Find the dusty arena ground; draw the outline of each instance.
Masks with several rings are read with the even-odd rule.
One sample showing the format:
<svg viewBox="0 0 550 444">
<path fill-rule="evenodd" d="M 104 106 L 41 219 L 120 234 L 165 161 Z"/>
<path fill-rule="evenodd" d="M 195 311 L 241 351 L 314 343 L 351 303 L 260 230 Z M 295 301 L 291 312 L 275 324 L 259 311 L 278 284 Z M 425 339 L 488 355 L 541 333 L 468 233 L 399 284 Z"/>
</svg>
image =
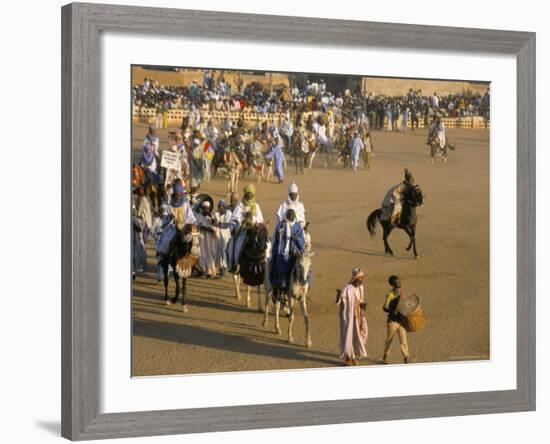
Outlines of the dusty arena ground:
<svg viewBox="0 0 550 444">
<path fill-rule="evenodd" d="M 183 314 L 180 304 L 168 307 L 163 303 L 163 285 L 156 282 L 153 243 L 148 244 L 148 267 L 145 273 L 138 274 L 133 287 L 133 330 L 132 371 L 134 376 L 324 367 L 342 365 L 338 355 L 338 323 L 334 290 L 348 282 L 352 267 L 359 266 L 366 272 L 366 296 L 368 303 L 368 359 L 361 361 L 363 365 L 379 365 L 383 351 L 386 317 L 382 307 L 388 288 L 387 277 L 394 273 L 401 277 L 404 292 L 414 292 L 420 296 L 427 320 L 426 327 L 420 332 L 408 334 L 412 363 L 489 359 L 489 132 L 485 130 L 448 129 L 448 138 L 457 145 L 457 150 L 449 153 L 449 163 L 432 165 L 425 145 L 426 131 L 399 133 L 373 132 L 376 154 L 371 170 L 362 169 L 356 173 L 337 167 L 329 170 L 319 163 L 304 175 L 295 175 L 293 166 L 289 160 L 284 184 L 257 183 L 257 200 L 272 229 L 277 207 L 286 198 L 288 183 L 297 181 L 310 225 L 314 251 L 310 314 L 311 318 L 313 347 L 305 349 L 303 317 L 298 309 L 295 325 L 295 345 L 286 343 L 287 318 L 282 318 L 283 336 L 275 335 L 272 315 L 268 329 L 261 327 L 262 315 L 257 312 L 257 298 L 254 292 L 252 308 L 246 309 L 244 300 L 236 301 L 231 276 L 222 280 L 188 279 L 188 295 L 189 313 Z M 408 239 L 404 231 L 395 231 L 389 238 L 396 257 L 385 257 L 379 228 L 376 238 L 369 237 L 365 224 L 367 215 L 378 207 L 387 189 L 402 179 L 404 166 L 410 168 L 426 196 L 425 203 L 418 211 L 417 244 L 421 258 L 417 261 L 405 249 Z M 211 194 L 215 200 L 225 196 L 225 181 L 219 178 L 203 186 L 202 191 Z M 133 133 L 133 155 L 139 155 L 147 126 L 136 124 Z M 390 357 L 390 363 L 402 363 L 397 338 Z M 168 130 L 160 130 L 161 148 L 166 146 Z"/>
</svg>

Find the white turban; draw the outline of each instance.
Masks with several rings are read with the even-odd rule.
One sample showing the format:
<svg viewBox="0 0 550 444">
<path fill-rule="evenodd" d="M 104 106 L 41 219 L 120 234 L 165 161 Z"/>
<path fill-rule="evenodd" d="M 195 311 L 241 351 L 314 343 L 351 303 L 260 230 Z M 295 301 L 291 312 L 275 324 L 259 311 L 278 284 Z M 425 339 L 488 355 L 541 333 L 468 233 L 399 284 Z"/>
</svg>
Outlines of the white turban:
<svg viewBox="0 0 550 444">
<path fill-rule="evenodd" d="M 298 193 L 298 188 L 297 186 L 294 182 L 289 185 L 288 194 L 294 193 Z"/>
</svg>

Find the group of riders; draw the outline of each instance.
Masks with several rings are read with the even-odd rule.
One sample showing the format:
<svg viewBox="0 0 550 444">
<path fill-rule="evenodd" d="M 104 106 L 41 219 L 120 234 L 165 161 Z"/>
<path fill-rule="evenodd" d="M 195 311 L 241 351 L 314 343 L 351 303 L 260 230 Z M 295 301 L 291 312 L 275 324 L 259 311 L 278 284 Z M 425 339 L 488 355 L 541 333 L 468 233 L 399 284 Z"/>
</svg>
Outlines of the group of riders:
<svg viewBox="0 0 550 444">
<path fill-rule="evenodd" d="M 373 147 L 367 125 L 363 122 L 343 120 L 335 131 L 333 124 L 327 135 L 325 123 L 321 117 L 314 121 L 310 116 L 303 127 L 299 124 L 295 132 L 290 119 L 287 115 L 279 125 L 264 123 L 249 131 L 240 120 L 234 126 L 228 117 L 218 126 L 212 118 L 202 132 L 187 123 L 186 130 L 170 133 L 168 150 L 178 154 L 180 163 L 178 168 L 164 168 L 160 166 L 160 140 L 151 126 L 143 142 L 143 151 L 139 162 L 134 165 L 133 184 L 134 272 L 143 270 L 145 262 L 145 242 L 150 234 L 156 241 L 158 279 L 164 278 L 162 263 L 169 253 L 173 238 L 187 226 L 196 226 L 198 258 L 191 273 L 212 278 L 223 277 L 227 271 L 238 272 L 240 254 L 249 228 L 264 223 L 261 207 L 256 200 L 255 186 L 251 183 L 244 188 L 241 200 L 235 190 L 231 190 L 229 203 L 220 199 L 216 209 L 212 197 L 199 193 L 201 181 L 210 179 L 214 171 L 226 168 L 223 162 L 227 151 L 231 152 L 252 170 L 259 161 L 253 148 L 258 140 L 269 147 L 269 151 L 261 154 L 265 158 L 271 154 L 275 162 L 275 174 L 282 182 L 282 164 L 286 153 L 294 156 L 297 172 L 302 165 L 297 158 L 296 150 L 308 154 L 309 142 L 327 148 L 329 137 L 335 132 L 345 139 L 344 147 L 349 150 L 352 169 L 356 169 L 360 152 L 372 152 Z M 306 244 L 303 231 L 306 226 L 305 209 L 299 198 L 297 185 L 293 182 L 288 189 L 288 196 L 276 213 L 276 226 L 270 244 L 276 248 L 272 256 L 275 266 L 271 267 L 276 281 L 280 264 L 283 276 L 288 276 L 289 259 L 303 253 Z M 383 218 L 396 223 L 407 188 L 414 185 L 412 174 L 406 170 L 405 180 L 390 189 L 382 202 Z M 444 140 L 444 129 L 437 120 L 430 135 Z"/>
<path fill-rule="evenodd" d="M 203 181 L 210 181 L 213 176 L 220 174 L 228 178 L 228 192 L 237 191 L 238 178 L 242 176 L 268 180 L 273 174 L 279 184 L 283 182 L 287 156 L 293 160 L 296 175 L 312 167 L 316 155 L 325 155 L 325 166 L 331 166 L 340 161 L 344 167 L 357 171 L 362 158 L 365 169 L 369 169 L 374 155 L 374 146 L 366 117 L 352 118 L 321 113 L 315 118 L 311 113 L 306 119 L 299 115 L 293 120 L 288 113 L 278 122 L 259 121 L 252 127 L 247 126 L 241 117 L 234 123 L 229 115 L 218 125 L 213 116 L 204 124 L 202 116 L 188 115 L 180 128 L 169 133 L 168 150 L 178 155 L 177 166 L 164 171 L 161 167 L 161 156 L 159 138 L 154 127 L 150 127 L 144 142 L 141 158 L 134 165 L 135 182 L 144 186 L 157 211 L 162 200 L 164 191 L 172 186 L 176 179 L 183 181 L 191 192 L 197 191 Z M 454 149 L 448 142 L 441 116 L 437 115 L 429 128 L 427 142 L 433 162 L 438 158 L 447 161 L 447 148 Z"/>
<path fill-rule="evenodd" d="M 169 133 L 169 149 L 179 155 L 180 165 L 162 177 L 160 168 L 161 156 L 156 128 L 151 126 L 144 142 L 142 155 L 138 163 L 150 180 L 151 184 L 158 189 L 168 185 L 176 178 L 189 178 L 189 188 L 196 188 L 204 181 L 208 181 L 216 174 L 227 176 L 236 169 L 248 177 L 257 176 L 268 180 L 272 172 L 278 182 L 283 182 L 287 156 L 293 160 L 296 173 L 304 173 L 306 169 L 312 168 L 315 157 L 320 154 L 325 157 L 325 166 L 333 166 L 337 162 L 341 162 L 344 167 L 357 170 L 362 157 L 365 167 L 369 169 L 369 161 L 375 153 L 367 118 L 354 119 L 326 114 L 320 114 L 315 117 L 311 114 L 306 118 L 300 114 L 293 118 L 287 113 L 278 121 L 258 121 L 252 126 L 247 125 L 241 117 L 234 123 L 229 114 L 218 124 L 213 116 L 206 121 L 201 115 L 191 113 L 184 120 L 180 128 Z"/>
<path fill-rule="evenodd" d="M 257 287 L 260 308 L 260 287 L 264 287 L 266 293 L 264 325 L 267 325 L 270 293 L 275 307 L 276 332 L 279 332 L 279 308 L 282 304 L 288 309 L 289 319 L 293 319 L 292 308 L 295 301 L 301 301 L 306 325 L 306 345 L 311 346 L 306 295 L 312 284 L 311 257 L 311 241 L 304 203 L 300 199 L 298 184 L 291 183 L 275 214 L 275 227 L 270 234 L 253 183 L 247 183 L 240 196 L 236 189 L 228 188 L 229 200 L 221 199 L 216 203 L 210 195 L 201 192 L 201 183 L 220 173 L 225 175 L 235 171 L 253 176 L 271 160 L 275 177 L 282 183 L 286 155 L 294 159 L 297 173 L 307 167 L 306 155 L 317 152 L 324 153 L 329 165 L 333 152 L 356 172 L 362 152 L 366 169 L 374 149 L 366 120 L 346 118 L 334 122 L 322 115 L 293 121 L 287 114 L 278 125 L 274 122 L 263 122 L 250 129 L 240 120 L 233 124 L 229 115 L 219 124 L 210 118 L 204 128 L 197 128 L 190 116 L 183 128 L 170 133 L 166 150 L 178 158 L 176 167 L 162 167 L 163 151 L 154 127 L 150 127 L 143 141 L 141 157 L 133 166 L 132 184 L 134 192 L 132 210 L 133 242 L 133 276 L 145 270 L 147 262 L 146 245 L 150 236 L 154 241 L 158 281 L 164 281 L 166 304 L 174 304 L 181 293 L 183 312 L 187 311 L 185 300 L 185 279 L 189 277 L 220 279 L 231 273 L 235 281 L 238 298 L 240 281 L 251 287 Z M 404 206 L 411 199 L 410 192 L 418 188 L 412 173 L 406 169 L 404 180 L 390 188 L 383 199 L 377 218 L 386 231 L 388 226 L 412 230 L 411 245 L 414 241 L 414 222 L 400 220 Z M 445 128 L 440 120 L 436 120 L 430 129 L 428 142 L 445 140 Z M 170 272 L 176 280 L 176 292 L 173 298 L 168 297 L 168 280 Z M 293 338 L 289 322 L 289 342 Z"/>
<path fill-rule="evenodd" d="M 236 171 L 236 175 L 251 176 L 265 174 L 265 168 L 272 170 L 279 183 L 283 181 L 287 155 L 294 160 L 296 173 L 302 172 L 310 166 L 316 153 L 323 153 L 326 157 L 325 165 L 332 165 L 335 159 L 340 160 L 346 166 L 356 171 L 361 157 L 367 170 L 374 151 L 368 119 L 320 114 L 315 118 L 312 113 L 305 118 L 298 114 L 293 120 L 288 113 L 278 122 L 259 121 L 251 128 L 240 118 L 234 123 L 229 114 L 219 124 L 212 116 L 205 124 L 203 116 L 190 114 L 178 129 L 169 133 L 167 150 L 177 155 L 178 161 L 175 167 L 161 168 L 161 157 L 160 140 L 154 127 L 150 126 L 143 142 L 143 150 L 138 162 L 134 163 L 132 177 L 136 210 L 151 231 L 153 213 L 159 215 L 168 210 L 177 222 L 177 228 L 181 229 L 184 223 L 194 222 L 195 216 L 192 209 L 188 208 L 199 193 L 201 183 L 220 173 L 225 176 Z M 442 118 L 437 115 L 429 129 L 427 143 L 431 148 L 433 158 L 436 150 L 441 150 L 445 159 L 447 147 L 455 148 L 448 143 Z M 383 201 L 383 208 L 392 207 L 392 213 L 383 213 L 395 222 L 404 193 L 402 184 L 393 188 Z M 221 201 L 221 215 L 225 215 L 229 208 L 236 210 L 239 219 L 244 210 L 236 206 L 234 201 L 229 204 Z M 228 185 L 228 192 L 235 198 L 237 190 L 235 186 Z M 261 210 L 253 210 L 257 222 L 262 222 Z M 143 210 L 148 205 L 143 202 L 150 202 L 151 210 Z M 175 208 L 185 208 L 185 215 Z M 411 183 L 411 175 L 403 183 Z M 204 204 L 212 203 L 210 198 Z M 189 205 L 182 205 L 185 199 Z M 215 208 L 209 208 L 213 215 Z"/>
</svg>

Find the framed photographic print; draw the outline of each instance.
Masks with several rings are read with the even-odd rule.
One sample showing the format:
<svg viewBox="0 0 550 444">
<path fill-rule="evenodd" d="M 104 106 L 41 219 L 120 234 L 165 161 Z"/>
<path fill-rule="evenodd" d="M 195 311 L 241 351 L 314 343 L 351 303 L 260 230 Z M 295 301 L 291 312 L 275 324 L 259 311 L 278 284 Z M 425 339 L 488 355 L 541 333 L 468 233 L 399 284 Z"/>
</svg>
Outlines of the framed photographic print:
<svg viewBox="0 0 550 444">
<path fill-rule="evenodd" d="M 532 33 L 76 3 L 62 8 L 63 39 L 62 194 L 63 201 L 62 434 L 76 440 L 534 410 L 535 396 L 535 37 Z"/>
</svg>

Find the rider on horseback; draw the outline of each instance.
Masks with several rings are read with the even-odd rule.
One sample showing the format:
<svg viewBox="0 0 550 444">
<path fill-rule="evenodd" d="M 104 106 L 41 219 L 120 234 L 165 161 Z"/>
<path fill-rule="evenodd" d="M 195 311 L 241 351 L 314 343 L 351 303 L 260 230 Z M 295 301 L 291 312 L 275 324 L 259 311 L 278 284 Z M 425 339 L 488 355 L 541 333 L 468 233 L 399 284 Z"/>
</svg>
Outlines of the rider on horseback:
<svg viewBox="0 0 550 444">
<path fill-rule="evenodd" d="M 174 186 L 170 202 L 166 207 L 168 217 L 174 219 L 177 230 L 182 230 L 186 224 L 196 224 L 196 218 L 193 212 L 190 204 L 185 194 L 185 187 L 178 181 Z"/>
<path fill-rule="evenodd" d="M 296 212 L 292 209 L 288 209 L 283 220 L 277 224 L 273 237 L 273 243 L 272 256 L 270 270 L 270 281 L 273 288 L 288 290 L 290 274 L 297 257 L 303 253 L 305 248 L 305 244 L 304 233 L 301 225 L 296 219 Z"/>
<path fill-rule="evenodd" d="M 438 138 L 440 147 L 442 149 L 444 149 L 446 144 L 445 126 L 442 121 L 440 113 L 439 115 L 438 113 L 434 122 L 430 127 L 427 141 L 427 145 L 431 145 L 436 137 Z"/>
<path fill-rule="evenodd" d="M 294 182 L 289 185 L 288 191 L 288 197 L 279 207 L 276 214 L 277 224 L 284 220 L 288 210 L 291 209 L 295 211 L 297 221 L 303 228 L 306 224 L 305 217 L 305 209 L 303 203 L 299 199 L 298 190 L 298 186 Z"/>
<path fill-rule="evenodd" d="M 230 224 L 230 228 L 232 235 L 227 251 L 230 271 L 234 273 L 237 269 L 241 252 L 246 236 L 246 231 L 257 223 L 263 223 L 264 221 L 260 206 L 256 203 L 255 196 L 256 192 L 254 184 L 249 184 L 244 188 L 242 201 L 238 203 L 233 212 Z"/>
<path fill-rule="evenodd" d="M 384 198 L 381 205 L 383 210 L 381 220 L 390 220 L 394 225 L 398 222 L 401 212 L 402 205 L 405 194 L 407 190 L 415 185 L 415 180 L 411 172 L 407 169 L 405 169 L 405 179 L 401 182 L 389 189 Z"/>
</svg>

